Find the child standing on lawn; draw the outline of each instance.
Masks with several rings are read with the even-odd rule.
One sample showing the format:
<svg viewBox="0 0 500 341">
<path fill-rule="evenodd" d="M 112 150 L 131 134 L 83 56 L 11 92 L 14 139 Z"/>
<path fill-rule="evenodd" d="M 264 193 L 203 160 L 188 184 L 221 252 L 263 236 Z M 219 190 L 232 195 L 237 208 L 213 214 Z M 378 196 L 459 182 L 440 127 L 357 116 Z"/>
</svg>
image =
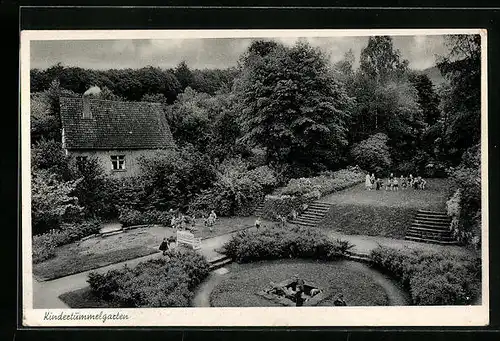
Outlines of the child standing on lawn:
<svg viewBox="0 0 500 341">
<path fill-rule="evenodd" d="M 371 190 L 371 181 L 370 174 L 366 174 L 365 181 L 365 186 L 367 190 Z"/>
<path fill-rule="evenodd" d="M 374 189 L 375 185 L 375 181 L 376 179 L 374 175 L 374 173 L 372 173 L 370 179 L 371 184 L 370 188 L 373 189 Z"/>
</svg>

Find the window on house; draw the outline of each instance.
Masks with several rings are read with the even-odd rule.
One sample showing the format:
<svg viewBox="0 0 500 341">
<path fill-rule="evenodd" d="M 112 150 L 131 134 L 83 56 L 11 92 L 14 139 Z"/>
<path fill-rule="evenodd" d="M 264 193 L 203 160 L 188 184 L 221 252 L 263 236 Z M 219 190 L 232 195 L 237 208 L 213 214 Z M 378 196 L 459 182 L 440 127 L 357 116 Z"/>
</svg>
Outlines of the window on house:
<svg viewBox="0 0 500 341">
<path fill-rule="evenodd" d="M 123 155 L 113 155 L 111 156 L 112 168 L 114 170 L 125 170 L 125 156 Z"/>
</svg>

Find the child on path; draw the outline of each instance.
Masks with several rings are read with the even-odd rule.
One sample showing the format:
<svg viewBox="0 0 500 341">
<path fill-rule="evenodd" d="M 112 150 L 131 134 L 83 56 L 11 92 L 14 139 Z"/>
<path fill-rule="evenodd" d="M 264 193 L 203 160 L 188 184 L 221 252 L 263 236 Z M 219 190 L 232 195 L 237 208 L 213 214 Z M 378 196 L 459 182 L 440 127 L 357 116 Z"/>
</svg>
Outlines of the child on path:
<svg viewBox="0 0 500 341">
<path fill-rule="evenodd" d="M 163 238 L 163 240 L 159 247 L 159 250 L 163 252 L 161 253 L 165 256 L 169 248 L 169 244 L 167 240 L 167 238 Z"/>
</svg>

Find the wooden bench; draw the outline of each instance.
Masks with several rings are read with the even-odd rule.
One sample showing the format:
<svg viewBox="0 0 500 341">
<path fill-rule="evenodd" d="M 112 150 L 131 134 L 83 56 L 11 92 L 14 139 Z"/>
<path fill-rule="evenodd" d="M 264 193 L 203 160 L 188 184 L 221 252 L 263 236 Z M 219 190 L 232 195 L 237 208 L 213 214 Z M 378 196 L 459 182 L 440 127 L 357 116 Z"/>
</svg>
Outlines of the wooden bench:
<svg viewBox="0 0 500 341">
<path fill-rule="evenodd" d="M 193 233 L 186 231 L 177 231 L 176 247 L 177 246 L 181 244 L 185 244 L 190 246 L 195 250 L 199 249 L 201 246 L 201 238 L 197 237 L 195 237 Z"/>
</svg>

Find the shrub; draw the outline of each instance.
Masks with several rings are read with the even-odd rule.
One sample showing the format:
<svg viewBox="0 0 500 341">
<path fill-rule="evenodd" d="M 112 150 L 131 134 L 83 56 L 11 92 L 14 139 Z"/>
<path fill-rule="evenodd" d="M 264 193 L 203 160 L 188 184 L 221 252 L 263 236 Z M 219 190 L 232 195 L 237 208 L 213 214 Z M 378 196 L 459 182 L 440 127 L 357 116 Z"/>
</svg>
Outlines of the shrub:
<svg viewBox="0 0 500 341">
<path fill-rule="evenodd" d="M 480 154 L 480 146 L 478 145 L 471 148 L 464 153 L 461 163 L 458 168 L 451 171 L 451 175 L 454 181 L 456 186 L 460 191 L 459 197 L 455 198 L 450 198 L 458 202 L 459 210 L 458 215 L 455 215 L 457 222 L 455 226 L 456 228 L 457 237 L 462 240 L 465 244 L 473 244 L 478 248 L 480 244 L 481 230 L 481 176 L 480 169 L 481 165 Z"/>
<path fill-rule="evenodd" d="M 291 179 L 286 186 L 276 190 L 273 195 L 267 195 L 265 198 L 263 212 L 264 216 L 269 219 L 274 219 L 278 214 L 284 216 L 289 216 L 294 209 L 298 213 L 303 211 L 304 205 L 318 199 L 323 196 L 345 189 L 363 181 L 364 177 L 363 171 L 357 167 L 351 167 L 351 168 L 340 170 L 333 172 L 324 172 L 319 176 L 308 178 Z"/>
<path fill-rule="evenodd" d="M 298 197 L 286 195 L 267 195 L 264 200 L 262 211 L 262 216 L 267 219 L 272 220 L 276 220 L 277 216 L 279 215 L 287 217 L 289 216 L 294 209 L 298 213 L 303 212 L 303 205 L 308 203 L 310 200 L 303 197 Z"/>
<path fill-rule="evenodd" d="M 173 217 L 173 213 L 166 211 L 158 211 L 154 210 L 146 211 L 140 212 L 142 211 L 132 209 L 124 208 L 120 208 L 119 222 L 125 227 L 139 225 L 152 225 L 156 224 L 164 226 L 170 226 L 170 222 L 172 217 Z"/>
<path fill-rule="evenodd" d="M 379 174 L 386 171 L 390 166 L 392 162 L 388 145 L 388 136 L 382 133 L 378 133 L 354 145 L 351 150 L 351 155 L 354 161 L 361 166 L 365 170 Z"/>
<path fill-rule="evenodd" d="M 154 259 L 139 264 L 133 268 L 125 267 L 102 274 L 91 272 L 87 280 L 94 295 L 106 301 L 112 301 L 122 307 L 175 307 L 188 306 L 193 295 L 193 291 L 209 274 L 209 265 L 203 256 L 193 251 L 170 251 L 167 258 Z"/>
<path fill-rule="evenodd" d="M 332 241 L 323 233 L 319 229 L 313 228 L 308 228 L 271 226 L 260 229 L 256 231 L 246 231 L 240 232 L 233 236 L 223 247 L 224 253 L 236 261 L 242 263 L 265 259 L 294 258 L 303 258 L 322 259 L 326 260 L 333 259 L 343 256 L 353 246 L 349 243 L 341 240 Z"/>
<path fill-rule="evenodd" d="M 141 177 L 140 181 L 142 181 L 146 200 L 152 209 L 159 210 L 164 210 L 172 207 L 182 209 L 186 208 L 193 198 L 204 190 L 210 187 L 215 178 L 215 173 L 208 157 L 198 152 L 191 147 L 187 146 L 179 150 L 160 151 L 151 156 L 140 158 Z"/>
<path fill-rule="evenodd" d="M 55 256 L 56 247 L 73 242 L 85 237 L 99 232 L 100 226 L 100 222 L 97 220 L 93 220 L 81 223 L 67 223 L 61 225 L 60 229 L 53 229 L 43 234 L 35 235 L 32 240 L 32 250 L 33 260 L 34 264 L 42 262 Z"/>
<path fill-rule="evenodd" d="M 58 180 L 68 180 L 71 178 L 70 159 L 64 154 L 64 150 L 61 143 L 54 140 L 48 140 L 42 139 L 33 145 L 31 151 L 31 165 L 33 171 L 40 170 L 46 170 L 57 176 Z"/>
<path fill-rule="evenodd" d="M 31 198 L 32 206 L 31 212 L 32 218 L 33 234 L 39 234 L 47 231 L 51 228 L 58 228 L 63 221 L 70 221 L 75 219 L 79 216 L 82 209 L 73 193 L 76 187 L 81 180 L 69 181 L 66 182 L 59 180 L 58 176 L 45 170 L 32 171 L 32 194 Z"/>
<path fill-rule="evenodd" d="M 48 259 L 55 257 L 55 253 L 56 247 L 55 239 L 51 236 L 51 232 L 50 232 L 39 235 L 33 236 L 32 243 L 32 255 L 34 264 L 40 263 Z"/>
<path fill-rule="evenodd" d="M 81 179 L 76 186 L 73 195 L 78 198 L 79 205 L 83 207 L 83 212 L 86 217 L 103 217 L 109 214 L 112 210 L 110 206 L 113 202 L 109 197 L 109 193 L 108 188 L 105 187 L 106 183 L 106 176 L 101 164 L 97 157 L 93 156 L 82 159 L 70 158 L 70 166 L 73 179 Z"/>
<path fill-rule="evenodd" d="M 120 210 L 124 208 L 136 210 L 145 210 L 148 206 L 149 203 L 146 197 L 144 185 L 140 177 L 130 177 L 121 179 L 109 178 L 106 179 L 104 187 L 109 196 L 109 201 L 112 202 L 115 208 L 117 214 Z"/>
<path fill-rule="evenodd" d="M 371 259 L 374 265 L 388 271 L 394 275 L 410 292 L 413 305 L 450 305 L 469 304 L 477 298 L 480 292 L 481 284 L 481 263 L 479 257 L 471 260 L 466 257 L 444 253 L 434 253 L 412 250 L 401 251 L 383 247 L 379 247 L 371 252 Z"/>
<path fill-rule="evenodd" d="M 263 166 L 250 170 L 248 164 L 244 161 L 240 159 L 233 159 L 227 161 L 218 168 L 216 182 L 208 189 L 199 194 L 191 204 L 190 207 L 190 212 L 201 211 L 207 212 L 214 210 L 221 216 L 247 216 L 251 214 L 264 196 L 264 193 L 274 187 L 276 183 L 276 178 L 273 171 L 268 166 Z"/>
</svg>

